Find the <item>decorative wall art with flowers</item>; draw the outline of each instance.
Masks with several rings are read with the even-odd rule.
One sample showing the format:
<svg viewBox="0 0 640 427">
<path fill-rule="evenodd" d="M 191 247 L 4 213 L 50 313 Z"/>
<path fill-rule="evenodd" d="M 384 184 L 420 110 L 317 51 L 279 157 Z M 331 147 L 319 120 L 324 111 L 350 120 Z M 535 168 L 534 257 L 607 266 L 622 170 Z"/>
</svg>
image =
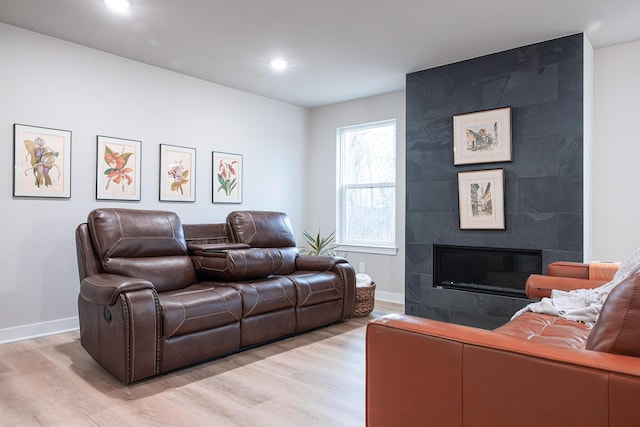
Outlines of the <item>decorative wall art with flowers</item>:
<svg viewBox="0 0 640 427">
<path fill-rule="evenodd" d="M 141 141 L 97 135 L 97 166 L 96 199 L 111 200 L 128 200 L 137 201 L 141 200 L 140 178 L 141 174 Z"/>
<path fill-rule="evenodd" d="M 196 153 L 196 149 L 192 148 L 160 144 L 160 195 L 159 199 L 162 201 L 174 201 L 195 202 L 195 189 L 196 163 L 195 159 Z"/>
<path fill-rule="evenodd" d="M 243 172 L 242 155 L 236 154 L 217 152 L 212 152 L 213 156 L 212 165 L 213 169 L 212 173 L 213 179 L 212 188 L 213 192 L 212 199 L 212 203 L 242 203 L 242 176 Z"/>
<path fill-rule="evenodd" d="M 71 131 L 18 124 L 14 124 L 14 164 L 13 197 L 22 197 L 71 198 Z"/>
</svg>

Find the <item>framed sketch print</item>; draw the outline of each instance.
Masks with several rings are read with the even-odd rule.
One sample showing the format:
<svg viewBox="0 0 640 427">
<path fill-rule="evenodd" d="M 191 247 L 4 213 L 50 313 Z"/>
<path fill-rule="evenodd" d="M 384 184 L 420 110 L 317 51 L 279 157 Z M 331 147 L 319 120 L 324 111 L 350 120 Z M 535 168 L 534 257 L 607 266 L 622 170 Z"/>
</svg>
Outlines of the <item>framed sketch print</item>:
<svg viewBox="0 0 640 427">
<path fill-rule="evenodd" d="M 497 109 L 457 115 L 453 116 L 454 154 L 454 165 L 511 161 L 511 107 Z"/>
<path fill-rule="evenodd" d="M 460 225 L 460 229 L 492 229 L 505 230 L 504 176 L 503 169 L 472 171 L 458 173 Z"/>
<path fill-rule="evenodd" d="M 196 152 L 195 148 L 191 148 L 162 144 L 160 144 L 160 193 L 159 200 L 164 201 L 195 202 L 195 168 L 196 164 L 195 159 Z"/>
<path fill-rule="evenodd" d="M 129 200 L 138 201 L 142 198 L 140 194 L 141 166 L 141 141 L 97 135 L 97 160 L 96 199 L 113 200 Z"/>
<path fill-rule="evenodd" d="M 243 172 L 242 155 L 236 154 L 217 152 L 213 152 L 212 164 L 213 168 L 212 203 L 242 203 L 242 176 Z"/>
<path fill-rule="evenodd" d="M 14 164 L 13 197 L 22 197 L 71 198 L 71 131 L 18 124 L 14 124 Z"/>
</svg>

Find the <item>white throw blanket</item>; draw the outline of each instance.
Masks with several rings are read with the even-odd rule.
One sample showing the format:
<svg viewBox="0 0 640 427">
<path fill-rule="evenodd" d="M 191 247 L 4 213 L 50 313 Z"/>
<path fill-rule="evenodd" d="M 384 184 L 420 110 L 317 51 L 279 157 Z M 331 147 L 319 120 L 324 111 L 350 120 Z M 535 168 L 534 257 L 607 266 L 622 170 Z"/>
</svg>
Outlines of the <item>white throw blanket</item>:
<svg viewBox="0 0 640 427">
<path fill-rule="evenodd" d="M 595 323 L 599 316 L 601 308 L 612 289 L 627 278 L 640 272 L 640 249 L 636 249 L 620 266 L 611 281 L 599 287 L 592 289 L 580 289 L 568 291 L 556 290 L 552 290 L 551 297 L 542 298 L 539 302 L 532 303 L 517 312 L 513 315 L 512 320 L 521 314 L 527 311 L 538 313 L 554 315 L 570 320 L 582 322 L 591 328 Z"/>
</svg>

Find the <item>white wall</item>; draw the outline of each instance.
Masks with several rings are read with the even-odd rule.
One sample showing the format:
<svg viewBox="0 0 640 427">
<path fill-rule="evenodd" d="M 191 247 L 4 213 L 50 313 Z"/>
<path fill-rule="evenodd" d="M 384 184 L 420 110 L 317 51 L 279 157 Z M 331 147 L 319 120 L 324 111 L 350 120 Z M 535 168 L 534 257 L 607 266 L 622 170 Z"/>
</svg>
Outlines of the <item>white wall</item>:
<svg viewBox="0 0 640 427">
<path fill-rule="evenodd" d="M 640 41 L 595 50 L 594 85 L 594 163 L 592 180 L 593 190 L 593 232 L 592 259 L 622 261 L 640 246 L 640 199 L 638 189 L 640 181 L 640 136 L 639 130 L 640 106 Z"/>
<path fill-rule="evenodd" d="M 0 158 L 0 197 L 2 208 L 0 258 L 3 273 L 0 282 L 0 342 L 77 327 L 77 298 L 79 287 L 74 237 L 74 229 L 94 207 L 114 206 L 144 209 L 160 209 L 176 211 L 184 223 L 221 222 L 233 209 L 263 209 L 284 211 L 290 215 L 295 229 L 301 233 L 305 202 L 296 195 L 304 194 L 305 154 L 308 129 L 308 110 L 203 81 L 6 25 L 0 23 L 0 139 L 5 152 Z M 13 154 L 13 123 L 72 130 L 71 199 L 12 198 Z M 96 134 L 142 140 L 142 200 L 138 202 L 96 201 L 95 196 L 96 166 Z M 159 147 L 162 143 L 196 148 L 196 203 L 158 202 Z M 211 154 L 213 150 L 242 154 L 244 162 L 244 202 L 240 204 L 211 204 Z"/>
<path fill-rule="evenodd" d="M 396 140 L 397 171 L 396 208 L 397 214 L 396 235 L 398 250 L 396 256 L 358 253 L 354 252 L 342 253 L 357 269 L 360 262 L 365 262 L 365 271 L 376 283 L 376 298 L 392 300 L 404 302 L 405 208 L 405 97 L 404 90 L 392 93 L 316 108 L 310 111 L 307 173 L 306 228 L 313 233 L 320 227 L 323 232 L 330 232 L 336 229 L 336 153 L 337 147 L 336 128 L 391 119 L 397 119 Z"/>
</svg>

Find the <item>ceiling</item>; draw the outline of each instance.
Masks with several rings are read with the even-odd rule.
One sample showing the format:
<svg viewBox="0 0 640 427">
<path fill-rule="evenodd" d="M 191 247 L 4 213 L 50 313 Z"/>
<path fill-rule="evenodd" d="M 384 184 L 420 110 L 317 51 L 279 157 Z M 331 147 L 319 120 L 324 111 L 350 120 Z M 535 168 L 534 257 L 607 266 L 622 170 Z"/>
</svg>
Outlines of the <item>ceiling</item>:
<svg viewBox="0 0 640 427">
<path fill-rule="evenodd" d="M 630 0 L 295 0 L 133 0 L 133 7 L 128 14 L 113 13 L 99 0 L 0 0 L 0 21 L 6 23 L 202 79 L 307 108 L 403 89 L 407 73 L 584 31 L 594 48 L 599 48 L 640 39 L 640 0 Z M 269 61 L 276 57 L 286 58 L 291 65 L 285 72 L 277 73 L 270 69 Z"/>
</svg>

